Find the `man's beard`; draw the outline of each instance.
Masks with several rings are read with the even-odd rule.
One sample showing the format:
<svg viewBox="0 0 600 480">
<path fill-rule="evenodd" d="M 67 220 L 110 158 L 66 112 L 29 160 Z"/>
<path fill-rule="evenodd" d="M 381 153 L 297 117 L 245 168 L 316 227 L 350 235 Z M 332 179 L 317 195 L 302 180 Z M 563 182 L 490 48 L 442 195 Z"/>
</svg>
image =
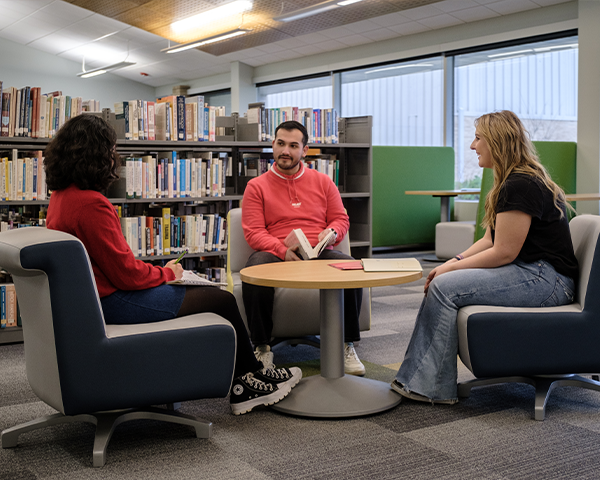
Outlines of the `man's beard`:
<svg viewBox="0 0 600 480">
<path fill-rule="evenodd" d="M 282 170 L 290 170 L 294 168 L 299 164 L 300 160 L 299 158 L 294 164 L 294 162 L 292 158 L 289 159 L 293 162 L 288 165 L 280 165 L 278 162 L 277 166 Z M 280 155 L 278 158 L 278 160 L 282 160 L 282 156 Z"/>
</svg>

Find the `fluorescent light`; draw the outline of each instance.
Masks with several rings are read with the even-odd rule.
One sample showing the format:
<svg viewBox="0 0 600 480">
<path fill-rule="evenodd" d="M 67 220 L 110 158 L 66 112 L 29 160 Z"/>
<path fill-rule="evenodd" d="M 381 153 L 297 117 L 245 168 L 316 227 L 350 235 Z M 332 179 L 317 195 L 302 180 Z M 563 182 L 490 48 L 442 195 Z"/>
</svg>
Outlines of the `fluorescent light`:
<svg viewBox="0 0 600 480">
<path fill-rule="evenodd" d="M 133 65 L 135 65 L 135 62 L 128 62 L 125 61 L 97 68 L 91 70 L 87 70 L 83 69 L 84 70 L 76 75 L 82 78 L 87 78 L 99 75 L 118 69 Z"/>
<path fill-rule="evenodd" d="M 274 21 L 288 22 L 304 18 L 331 10 L 339 7 L 349 5 L 363 0 L 329 0 L 318 4 L 293 11 L 273 18 Z"/>
<path fill-rule="evenodd" d="M 377 69 L 364 72 L 366 73 L 364 74 L 370 74 L 385 71 L 391 70 L 408 68 L 417 67 L 430 67 L 434 66 L 433 64 L 423 63 L 419 64 L 409 64 L 397 66 L 387 67 Z"/>
<path fill-rule="evenodd" d="M 176 53 L 193 48 L 212 43 L 224 40 L 245 34 L 252 30 L 246 29 L 241 29 L 239 28 L 234 30 L 210 37 L 203 39 L 191 42 L 184 44 L 177 45 L 161 50 L 167 53 Z"/>
<path fill-rule="evenodd" d="M 526 50 L 513 51 L 501 53 L 496 54 L 488 55 L 488 58 L 493 58 L 505 56 L 509 56 L 524 53 L 534 51 L 531 49 L 524 49 Z"/>
<path fill-rule="evenodd" d="M 253 5 L 252 1 L 244 0 L 236 0 L 236 1 L 205 11 L 191 17 L 175 22 L 171 24 L 171 29 L 176 32 L 182 32 L 196 28 L 201 25 L 214 22 L 218 20 L 251 10 Z"/>
</svg>

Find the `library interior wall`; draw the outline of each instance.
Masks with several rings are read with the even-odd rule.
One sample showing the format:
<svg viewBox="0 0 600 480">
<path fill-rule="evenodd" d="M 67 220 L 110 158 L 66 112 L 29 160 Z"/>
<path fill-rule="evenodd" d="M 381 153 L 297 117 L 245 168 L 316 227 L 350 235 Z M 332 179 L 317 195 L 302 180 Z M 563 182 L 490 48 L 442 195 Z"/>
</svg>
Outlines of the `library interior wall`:
<svg viewBox="0 0 600 480">
<path fill-rule="evenodd" d="M 150 100 L 155 100 L 155 88 L 108 73 L 100 76 L 87 79 L 83 79 L 75 76 L 81 71 L 81 64 L 74 62 L 7 40 L 0 38 L 0 79 L 5 87 L 40 86 L 43 93 L 61 90 L 65 95 L 74 96 L 80 96 L 85 100 L 93 99 L 100 101 L 100 107 L 114 109 L 114 102 L 137 99 Z"/>
</svg>

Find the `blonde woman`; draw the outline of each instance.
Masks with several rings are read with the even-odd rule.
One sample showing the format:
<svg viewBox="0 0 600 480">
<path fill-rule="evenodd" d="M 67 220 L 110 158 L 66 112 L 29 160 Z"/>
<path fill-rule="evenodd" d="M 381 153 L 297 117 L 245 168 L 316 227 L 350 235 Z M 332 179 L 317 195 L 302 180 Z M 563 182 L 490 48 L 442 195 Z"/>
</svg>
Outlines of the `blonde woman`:
<svg viewBox="0 0 600 480">
<path fill-rule="evenodd" d="M 540 162 L 526 130 L 517 116 L 508 110 L 483 115 L 475 121 L 476 133 L 470 148 L 476 152 L 480 167 L 493 169 L 494 183 L 486 198 L 483 226 L 486 230 L 484 237 L 462 253 L 431 271 L 426 280 L 425 296 L 418 314 L 414 330 L 402 364 L 391 388 L 406 398 L 433 403 L 452 404 L 457 402 L 457 362 L 458 338 L 456 322 L 458 309 L 468 305 L 486 305 L 528 307 L 541 307 L 568 304 L 573 301 L 575 285 L 573 279 L 577 276 L 578 268 L 571 241 L 564 192 L 552 180 Z"/>
</svg>

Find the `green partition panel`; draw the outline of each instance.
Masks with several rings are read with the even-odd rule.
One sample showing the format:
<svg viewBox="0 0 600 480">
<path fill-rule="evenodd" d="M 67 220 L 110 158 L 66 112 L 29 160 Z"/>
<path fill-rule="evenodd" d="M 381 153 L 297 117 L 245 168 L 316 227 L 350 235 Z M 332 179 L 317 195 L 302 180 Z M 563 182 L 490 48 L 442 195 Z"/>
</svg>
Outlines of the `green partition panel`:
<svg viewBox="0 0 600 480">
<path fill-rule="evenodd" d="M 440 220 L 440 199 L 429 196 L 413 196 L 403 194 L 408 190 L 445 190 L 454 189 L 454 150 L 450 147 L 401 147 L 373 146 L 373 193 L 372 197 L 373 225 L 373 247 L 406 245 L 424 243 L 433 243 L 435 239 L 435 226 Z"/>
<path fill-rule="evenodd" d="M 541 163 L 545 166 L 553 180 L 568 194 L 576 193 L 576 142 L 564 142 L 534 141 L 533 143 L 537 151 Z M 493 184 L 493 174 L 491 169 L 484 169 L 482 180 L 480 200 L 478 207 L 475 240 L 476 241 L 483 237 L 485 230 L 480 226 L 484 213 L 484 209 L 485 197 Z"/>
</svg>

